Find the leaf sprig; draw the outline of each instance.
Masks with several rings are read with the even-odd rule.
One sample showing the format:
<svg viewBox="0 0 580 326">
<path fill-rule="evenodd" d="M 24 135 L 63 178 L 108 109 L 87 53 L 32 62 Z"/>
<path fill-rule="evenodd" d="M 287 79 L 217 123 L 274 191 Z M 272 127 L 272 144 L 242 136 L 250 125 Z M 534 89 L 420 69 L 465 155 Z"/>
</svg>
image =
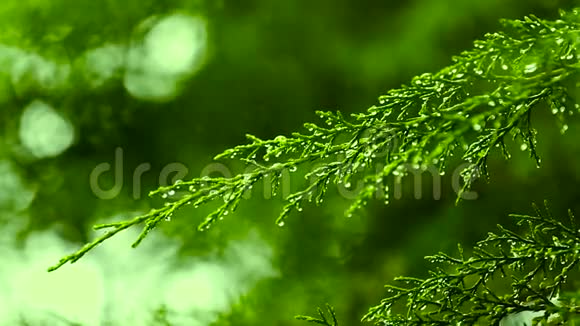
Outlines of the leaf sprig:
<svg viewBox="0 0 580 326">
<path fill-rule="evenodd" d="M 430 271 L 427 279 L 403 277 L 397 279 L 403 286 L 386 285 L 388 296 L 378 305 L 370 309 L 363 320 L 373 322 L 377 325 L 405 326 L 422 325 L 495 325 L 506 316 L 526 311 L 540 312 L 541 320 L 556 319 L 567 321 L 580 317 L 580 307 L 577 294 L 567 294 L 563 291 L 568 277 L 577 273 L 580 260 L 580 231 L 571 211 L 565 223 L 551 215 L 546 203 L 545 213 L 534 205 L 535 215 L 510 215 L 527 228 L 527 234 L 523 235 L 499 226 L 499 233 L 491 233 L 474 247 L 472 255 L 467 257 L 459 246 L 459 258 L 442 253 L 425 258 L 431 263 L 441 265 Z"/>
<path fill-rule="evenodd" d="M 338 326 L 338 323 L 336 315 L 333 307 L 328 304 L 326 304 L 327 311 L 330 316 L 331 320 L 328 319 L 325 314 L 321 308 L 318 308 L 317 311 L 320 317 L 321 318 L 318 318 L 307 316 L 300 315 L 295 317 L 298 320 L 306 321 L 311 323 L 323 325 L 328 326 Z"/>
<path fill-rule="evenodd" d="M 158 189 L 150 193 L 166 199 L 165 206 L 130 220 L 95 226 L 108 231 L 76 252 L 63 258 L 49 270 L 55 270 L 68 262 L 74 263 L 94 247 L 119 232 L 135 225 L 146 223 L 134 246 L 138 245 L 150 231 L 185 205 L 201 206 L 216 201 L 224 201 L 199 224 L 199 231 L 207 230 L 217 221 L 234 212 L 248 190 L 260 181 L 271 186 L 275 195 L 283 172 L 302 172 L 311 182 L 287 196 L 276 223 L 282 227 L 291 212 L 302 210 L 305 200 L 321 204 L 331 183 L 350 188 L 353 178 L 362 181 L 362 187 L 345 214 L 350 217 L 375 197 L 389 198 L 386 177 L 407 175 L 409 169 L 424 171 L 433 165 L 443 172 L 451 156 L 457 154 L 470 164 L 461 172 L 465 183 L 457 199 L 481 176 L 488 178 L 487 159 L 496 146 L 508 158 L 506 137 L 517 138 L 539 166 L 541 161 L 536 149 L 536 131 L 532 126 L 532 112 L 545 103 L 557 118 L 563 132 L 567 129 L 565 118 L 578 112 L 580 107 L 569 90 L 578 86 L 579 59 L 578 42 L 580 13 L 576 10 L 569 13 L 562 12 L 561 20 L 549 21 L 530 16 L 521 21 L 504 20 L 505 31 L 486 35 L 483 40 L 475 42 L 474 48 L 453 58 L 453 64 L 436 73 L 427 73 L 414 78 L 410 83 L 379 97 L 379 102 L 364 112 L 345 117 L 339 112 L 317 112 L 323 123 L 305 123 L 305 131 L 266 140 L 247 134 L 249 143 L 226 150 L 214 158 L 238 160 L 253 167 L 253 171 L 239 174 L 231 178 L 217 177 L 197 178 Z M 314 164 L 316 168 L 308 170 Z"/>
</svg>

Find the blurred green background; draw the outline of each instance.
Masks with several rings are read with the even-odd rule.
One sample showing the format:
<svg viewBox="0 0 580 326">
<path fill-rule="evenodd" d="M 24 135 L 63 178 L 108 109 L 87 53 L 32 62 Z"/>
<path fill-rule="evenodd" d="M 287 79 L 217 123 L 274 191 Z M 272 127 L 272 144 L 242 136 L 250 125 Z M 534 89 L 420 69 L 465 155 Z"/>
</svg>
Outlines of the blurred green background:
<svg viewBox="0 0 580 326">
<path fill-rule="evenodd" d="M 377 304 L 383 295 L 383 285 L 399 275 L 425 276 L 428 267 L 422 257 L 441 250 L 455 253 L 456 243 L 473 244 L 499 223 L 511 225 L 508 213 L 531 213 L 531 203 L 549 199 L 555 214 L 579 208 L 579 124 L 572 118 L 564 136 L 547 108 L 538 107 L 536 122 L 543 165 L 540 170 L 515 143 L 513 158 L 507 162 L 498 156 L 490 162 L 491 182 L 476 184 L 477 199 L 454 205 L 455 195 L 451 186 L 452 171 L 462 162 L 454 162 L 443 179 L 442 198 L 434 201 L 429 183 L 425 183 L 422 200 L 413 198 L 412 182 L 406 182 L 402 197 L 387 204 L 373 202 L 361 217 L 343 218 L 349 200 L 332 193 L 323 207 L 310 207 L 290 217 L 283 229 L 273 223 L 282 203 L 280 196 L 266 200 L 257 189 L 238 211 L 208 232 L 198 233 L 195 228 L 210 208 L 186 209 L 152 233 L 138 249 L 129 248 L 138 233 L 129 231 L 101 245 L 77 263 L 50 274 L 45 269 L 98 234 L 90 229 L 95 223 L 129 218 L 163 203 L 146 195 L 165 181 L 198 177 L 217 153 L 244 142 L 246 132 L 267 139 L 300 130 L 302 123 L 316 120 L 315 110 L 340 110 L 346 114 L 365 110 L 389 89 L 408 82 L 413 76 L 438 70 L 451 63 L 451 57 L 470 47 L 473 41 L 500 28 L 500 18 L 520 18 L 527 14 L 556 19 L 559 8 L 570 9 L 576 4 L 569 0 L 417 0 L 402 2 L 369 0 L 271 1 L 186 0 L 174 1 L 76 1 L 4 0 L 0 5 L 0 282 L 0 325 L 145 325 L 233 325 L 300 325 L 293 315 L 314 313 L 314 308 L 328 302 L 335 307 L 342 325 L 356 325 L 369 306 Z M 106 199 L 99 195 L 89 177 L 101 168 L 98 189 L 120 188 Z M 240 163 L 222 162 L 232 174 L 244 171 Z M 169 166 L 188 175 L 167 174 Z M 143 171 L 141 182 L 135 183 L 135 171 Z M 122 165 L 115 157 L 117 148 L 122 149 Z M 301 178 L 292 178 L 292 184 L 299 186 Z"/>
</svg>

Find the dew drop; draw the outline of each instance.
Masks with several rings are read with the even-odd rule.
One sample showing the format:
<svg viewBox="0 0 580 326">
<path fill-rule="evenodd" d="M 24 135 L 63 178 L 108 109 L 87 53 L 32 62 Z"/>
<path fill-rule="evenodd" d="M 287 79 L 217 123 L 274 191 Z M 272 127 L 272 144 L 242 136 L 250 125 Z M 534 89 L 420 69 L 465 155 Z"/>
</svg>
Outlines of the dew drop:
<svg viewBox="0 0 580 326">
<path fill-rule="evenodd" d="M 281 221 L 276 224 L 280 227 L 283 227 L 285 224 L 285 222 L 283 221 Z"/>
<path fill-rule="evenodd" d="M 526 73 L 532 73 L 536 71 L 537 69 L 538 68 L 536 63 L 532 63 L 525 66 L 524 71 Z"/>
<path fill-rule="evenodd" d="M 275 137 L 274 141 L 279 142 L 284 142 L 288 139 L 284 136 L 282 135 L 278 135 L 280 136 Z"/>
<path fill-rule="evenodd" d="M 528 146 L 526 143 L 522 143 L 524 144 L 521 144 L 520 149 L 523 151 L 527 150 Z"/>
</svg>

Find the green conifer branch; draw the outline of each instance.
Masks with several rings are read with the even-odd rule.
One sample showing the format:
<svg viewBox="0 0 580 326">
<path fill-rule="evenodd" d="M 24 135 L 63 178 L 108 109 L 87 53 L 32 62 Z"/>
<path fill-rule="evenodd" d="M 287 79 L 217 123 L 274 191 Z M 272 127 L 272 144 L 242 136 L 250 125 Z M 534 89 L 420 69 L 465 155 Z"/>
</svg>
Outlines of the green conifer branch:
<svg viewBox="0 0 580 326">
<path fill-rule="evenodd" d="M 549 106 L 560 123 L 563 133 L 567 128 L 564 118 L 578 112 L 579 106 L 567 90 L 577 87 L 580 64 L 578 58 L 579 12 L 574 11 L 562 14 L 559 20 L 549 21 L 530 16 L 521 21 L 504 20 L 505 31 L 486 35 L 484 40 L 475 42 L 475 47 L 454 58 L 453 64 L 434 74 L 429 73 L 413 78 L 410 84 L 389 91 L 365 112 L 346 117 L 339 112 L 317 112 L 323 123 L 305 123 L 306 130 L 268 140 L 248 135 L 249 143 L 226 150 L 215 158 L 239 160 L 255 167 L 252 172 L 239 174 L 231 178 L 215 177 L 198 178 L 153 190 L 149 195 L 160 195 L 167 200 L 164 206 L 131 220 L 95 226 L 109 231 L 74 253 L 63 258 L 49 270 L 55 270 L 68 262 L 74 262 L 100 243 L 117 233 L 132 226 L 145 223 L 142 233 L 133 245 L 138 245 L 150 231 L 185 205 L 199 206 L 216 201 L 224 202 L 199 224 L 199 231 L 207 230 L 217 221 L 234 212 L 248 190 L 261 180 L 270 180 L 274 194 L 284 171 L 303 171 L 313 182 L 288 196 L 276 223 L 281 227 L 292 210 L 301 211 L 305 200 L 321 204 L 330 183 L 342 184 L 348 188 L 352 179 L 363 179 L 364 186 L 346 213 L 347 217 L 353 215 L 375 196 L 388 196 L 385 179 L 392 175 L 405 175 L 409 166 L 423 171 L 434 164 L 443 171 L 451 155 L 459 155 L 470 164 L 462 173 L 465 191 L 480 176 L 488 177 L 487 160 L 492 150 L 497 147 L 509 158 L 505 137 L 517 138 L 539 165 L 540 159 L 536 151 L 536 131 L 531 124 L 532 112 L 543 103 Z M 305 171 L 313 164 L 319 166 L 311 171 Z"/>
<path fill-rule="evenodd" d="M 306 321 L 311 323 L 329 326 L 339 326 L 335 312 L 333 307 L 328 304 L 326 304 L 327 311 L 331 318 L 330 322 L 321 308 L 318 308 L 317 311 L 320 317 L 321 318 L 318 318 L 307 316 L 300 315 L 295 317 L 295 319 L 300 320 Z"/>
<path fill-rule="evenodd" d="M 459 246 L 459 258 L 442 253 L 425 258 L 431 263 L 441 265 L 430 271 L 427 279 L 403 277 L 397 279 L 403 286 L 386 285 L 388 296 L 380 304 L 370 309 L 363 319 L 378 325 L 406 326 L 421 325 L 497 325 L 501 319 L 508 315 L 526 311 L 545 312 L 537 320 L 556 320 L 569 322 L 580 317 L 580 295 L 576 292 L 565 292 L 565 285 L 569 276 L 576 274 L 580 260 L 580 232 L 571 212 L 566 223 L 552 216 L 546 207 L 546 212 L 542 212 L 534 205 L 535 215 L 510 215 L 527 228 L 527 234 L 523 235 L 499 226 L 499 233 L 491 233 L 474 247 L 472 255 L 467 257 Z"/>
</svg>

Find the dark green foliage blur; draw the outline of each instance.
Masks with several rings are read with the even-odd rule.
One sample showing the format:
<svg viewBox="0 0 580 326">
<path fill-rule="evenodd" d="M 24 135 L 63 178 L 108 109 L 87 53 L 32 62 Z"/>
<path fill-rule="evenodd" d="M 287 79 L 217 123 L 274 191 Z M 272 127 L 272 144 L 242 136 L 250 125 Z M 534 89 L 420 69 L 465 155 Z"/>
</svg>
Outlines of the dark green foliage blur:
<svg viewBox="0 0 580 326">
<path fill-rule="evenodd" d="M 51 229 L 78 247 L 95 236 L 90 227 L 108 217 L 125 218 L 163 204 L 161 200 L 148 198 L 146 193 L 159 187 L 159 174 L 169 163 L 182 163 L 189 171 L 183 179 L 198 177 L 216 154 L 245 141 L 246 132 L 267 140 L 299 130 L 302 124 L 316 119 L 315 110 L 340 110 L 346 115 L 364 110 L 377 102 L 375 98 L 425 72 L 434 72 L 450 64 L 452 56 L 472 47 L 472 41 L 500 28 L 500 18 L 520 18 L 531 13 L 544 18 L 557 18 L 558 8 L 569 9 L 578 3 L 562 0 L 519 0 L 309 1 L 209 1 L 193 0 L 169 1 L 73 1 L 7 0 L 0 5 L 0 45 L 19 48 L 71 65 L 70 82 L 55 90 L 39 88 L 24 74 L 16 85 L 8 69 L 0 68 L 0 161 L 9 161 L 35 195 L 31 203 L 23 208 L 0 206 L 0 226 L 13 227 L 15 217 L 27 216 L 16 228 L 15 247 L 22 246 L 34 232 Z M 546 112 L 536 116 L 535 126 L 540 132 L 538 149 L 543 165 L 539 170 L 527 154 L 516 149 L 508 162 L 498 155 L 490 162 L 491 183 L 479 182 L 473 186 L 479 197 L 456 205 L 450 172 L 443 177 L 442 198 L 435 200 L 426 181 L 421 199 L 414 199 L 412 180 L 405 180 L 402 198 L 391 200 L 389 205 L 373 201 L 363 215 L 346 219 L 343 212 L 350 202 L 333 191 L 321 207 L 308 206 L 299 214 L 292 214 L 282 229 L 274 223 L 282 203 L 278 196 L 266 201 L 256 189 L 251 200 L 242 202 L 238 212 L 204 233 L 195 229 L 210 208 L 185 208 L 156 230 L 179 244 L 179 258 L 195 257 L 227 251 L 229 242 L 256 231 L 273 252 L 272 264 L 278 273 L 259 282 L 211 321 L 211 325 L 302 325 L 293 315 L 314 313 L 316 306 L 333 305 L 341 325 L 356 325 L 369 308 L 384 296 L 383 285 L 400 275 L 426 276 L 427 264 L 422 257 L 441 251 L 454 252 L 457 242 L 469 247 L 498 225 L 514 226 L 507 214 L 531 212 L 531 203 L 549 200 L 554 213 L 563 214 L 570 208 L 580 214 L 578 185 L 580 181 L 580 123 L 572 117 L 565 135 Z M 207 52 L 202 67 L 181 81 L 179 93 L 169 100 L 136 99 L 125 88 L 122 78 L 113 78 L 100 88 L 90 88 L 78 60 L 87 50 L 107 44 L 129 45 L 139 32 L 136 28 L 150 17 L 167 15 L 178 11 L 203 17 L 207 25 Z M 65 152 L 55 157 L 34 158 L 20 145 L 19 126 L 23 108 L 37 98 L 52 103 L 75 127 L 75 141 Z M 89 184 L 89 175 L 102 162 L 114 163 L 116 148 L 123 148 L 123 186 L 119 195 L 107 200 L 96 197 Z M 138 189 L 134 189 L 133 172 L 143 162 L 151 165 Z M 112 172 L 100 178 L 104 189 L 116 183 Z M 224 163 L 234 174 L 244 171 L 243 165 Z M 116 251 L 138 252 L 127 243 Z M 13 64 L 4 58 L 0 47 L 0 65 Z M 0 188 L 0 205 L 4 196 L 12 190 Z M 141 313 L 153 315 L 154 311 L 144 306 Z M 47 260 L 56 262 L 61 256 L 50 256 Z M 300 177 L 293 177 L 292 182 L 301 183 Z"/>
</svg>

